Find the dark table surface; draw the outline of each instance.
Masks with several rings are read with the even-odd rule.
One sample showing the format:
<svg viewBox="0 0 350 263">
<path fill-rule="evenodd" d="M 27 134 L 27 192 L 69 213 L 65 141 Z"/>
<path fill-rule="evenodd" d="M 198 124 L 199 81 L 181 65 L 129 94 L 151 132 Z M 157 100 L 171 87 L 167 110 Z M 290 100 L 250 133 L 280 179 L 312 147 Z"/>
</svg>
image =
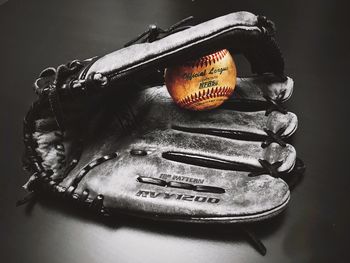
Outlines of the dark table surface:
<svg viewBox="0 0 350 263">
<path fill-rule="evenodd" d="M 348 262 L 347 248 L 350 241 L 348 237 L 350 177 L 347 165 L 349 161 L 349 91 L 347 83 L 349 79 L 349 37 L 347 8 L 336 1 L 175 1 L 167 0 L 79 1 L 11 0 L 0 5 L 0 62 L 1 112 L 0 241 L 0 262 L 48 262 L 52 263 L 73 262 L 331 262 Z M 15 208 L 15 202 L 26 194 L 20 187 L 27 180 L 21 169 L 22 137 L 22 119 L 31 102 L 35 97 L 31 87 L 34 80 L 40 71 L 49 66 L 56 66 L 76 58 L 86 58 L 107 53 L 122 47 L 124 43 L 143 31 L 151 22 L 166 27 L 189 15 L 195 15 L 197 22 L 239 10 L 246 10 L 258 14 L 263 14 L 275 21 L 278 27 L 278 39 L 286 61 L 286 72 L 295 79 L 295 91 L 288 107 L 299 116 L 299 127 L 293 142 L 298 154 L 306 163 L 307 171 L 301 182 L 293 191 L 289 207 L 281 216 L 253 227 L 268 249 L 267 255 L 263 258 L 249 244 L 244 235 L 230 227 L 209 227 L 154 223 L 128 218 L 106 224 L 60 205 L 41 202 L 32 207 Z"/>
</svg>

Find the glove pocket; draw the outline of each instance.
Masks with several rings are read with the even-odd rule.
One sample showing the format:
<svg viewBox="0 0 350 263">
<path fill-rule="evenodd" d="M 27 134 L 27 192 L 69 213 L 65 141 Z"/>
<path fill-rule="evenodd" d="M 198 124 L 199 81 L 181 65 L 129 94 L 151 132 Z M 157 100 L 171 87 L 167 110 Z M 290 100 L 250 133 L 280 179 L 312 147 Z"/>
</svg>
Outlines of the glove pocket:
<svg viewBox="0 0 350 263">
<path fill-rule="evenodd" d="M 217 169 L 173 161 L 162 157 L 153 147 L 132 152 L 132 148 L 119 152 L 118 157 L 102 162 L 86 173 L 74 190 L 74 194 L 80 198 L 84 196 L 86 202 L 92 205 L 98 198 L 102 200 L 100 210 L 107 211 L 111 213 L 125 213 L 160 220 L 195 222 L 217 222 L 226 223 L 256 221 L 268 218 L 282 211 L 288 203 L 289 197 L 289 190 L 287 184 L 282 180 L 265 174 L 255 177 L 249 177 L 249 172 Z M 95 165 L 96 161 L 92 161 L 89 165 Z"/>
</svg>

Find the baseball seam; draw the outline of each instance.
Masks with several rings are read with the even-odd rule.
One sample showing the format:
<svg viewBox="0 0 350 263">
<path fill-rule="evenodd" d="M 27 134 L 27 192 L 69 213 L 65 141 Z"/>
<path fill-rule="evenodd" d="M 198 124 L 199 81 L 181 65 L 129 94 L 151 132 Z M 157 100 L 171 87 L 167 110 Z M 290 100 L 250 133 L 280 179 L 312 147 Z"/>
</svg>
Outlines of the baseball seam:
<svg viewBox="0 0 350 263">
<path fill-rule="evenodd" d="M 206 66 L 211 65 L 221 60 L 227 55 L 228 51 L 226 49 L 222 49 L 224 50 L 221 50 L 212 54 L 208 55 L 202 57 L 197 60 L 186 63 L 185 65 L 193 68 L 204 67 L 208 67 Z"/>
<path fill-rule="evenodd" d="M 213 88 L 202 91 L 196 92 L 190 95 L 189 95 L 182 99 L 177 102 L 180 106 L 186 106 L 203 101 L 208 99 L 220 97 L 226 97 L 231 95 L 233 91 L 233 87 L 215 87 L 217 88 Z"/>
</svg>

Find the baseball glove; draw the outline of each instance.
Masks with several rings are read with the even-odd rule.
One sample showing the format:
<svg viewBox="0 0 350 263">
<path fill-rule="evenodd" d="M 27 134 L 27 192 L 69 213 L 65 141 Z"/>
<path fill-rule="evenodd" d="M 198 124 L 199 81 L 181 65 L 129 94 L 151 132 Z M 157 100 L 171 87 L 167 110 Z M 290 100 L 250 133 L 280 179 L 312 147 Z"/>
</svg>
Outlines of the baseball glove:
<svg viewBox="0 0 350 263">
<path fill-rule="evenodd" d="M 54 195 L 78 203 L 106 216 L 123 213 L 159 220 L 207 223 L 233 223 L 259 221 L 277 215 L 285 208 L 290 198 L 289 186 L 283 179 L 300 170 L 301 163 L 296 157 L 296 150 L 286 141 L 297 129 L 297 116 L 286 110 L 281 104 L 291 96 L 293 88 L 293 80 L 284 75 L 284 62 L 280 51 L 274 39 L 274 27 L 272 22 L 263 17 L 246 12 L 239 12 L 217 18 L 192 27 L 179 23 L 165 31 L 154 26 L 135 40 L 145 43 L 129 44 L 124 48 L 107 55 L 82 61 L 76 60 L 61 66 L 44 70 L 34 84 L 39 98 L 31 107 L 24 121 L 24 136 L 25 148 L 24 163 L 31 176 L 25 187 L 29 192 Z M 223 106 L 212 111 L 194 112 L 182 109 L 175 105 L 163 84 L 163 73 L 165 68 L 223 49 L 228 49 L 231 54 L 243 54 L 251 64 L 253 77 L 238 78 L 234 94 Z"/>
</svg>

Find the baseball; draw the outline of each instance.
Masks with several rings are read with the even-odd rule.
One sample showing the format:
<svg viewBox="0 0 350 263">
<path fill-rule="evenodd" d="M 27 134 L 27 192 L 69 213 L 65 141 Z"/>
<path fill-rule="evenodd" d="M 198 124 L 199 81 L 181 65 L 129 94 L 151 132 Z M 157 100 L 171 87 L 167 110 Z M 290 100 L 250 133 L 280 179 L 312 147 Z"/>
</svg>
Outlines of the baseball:
<svg viewBox="0 0 350 263">
<path fill-rule="evenodd" d="M 230 97 L 234 90 L 236 82 L 236 77 L 237 75 L 234 61 L 228 50 L 224 49 L 209 55 L 204 56 L 194 61 L 189 62 L 179 66 L 167 68 L 165 72 L 165 83 L 169 93 L 176 104 L 183 108 L 197 111 L 213 109 L 219 106 Z"/>
</svg>

